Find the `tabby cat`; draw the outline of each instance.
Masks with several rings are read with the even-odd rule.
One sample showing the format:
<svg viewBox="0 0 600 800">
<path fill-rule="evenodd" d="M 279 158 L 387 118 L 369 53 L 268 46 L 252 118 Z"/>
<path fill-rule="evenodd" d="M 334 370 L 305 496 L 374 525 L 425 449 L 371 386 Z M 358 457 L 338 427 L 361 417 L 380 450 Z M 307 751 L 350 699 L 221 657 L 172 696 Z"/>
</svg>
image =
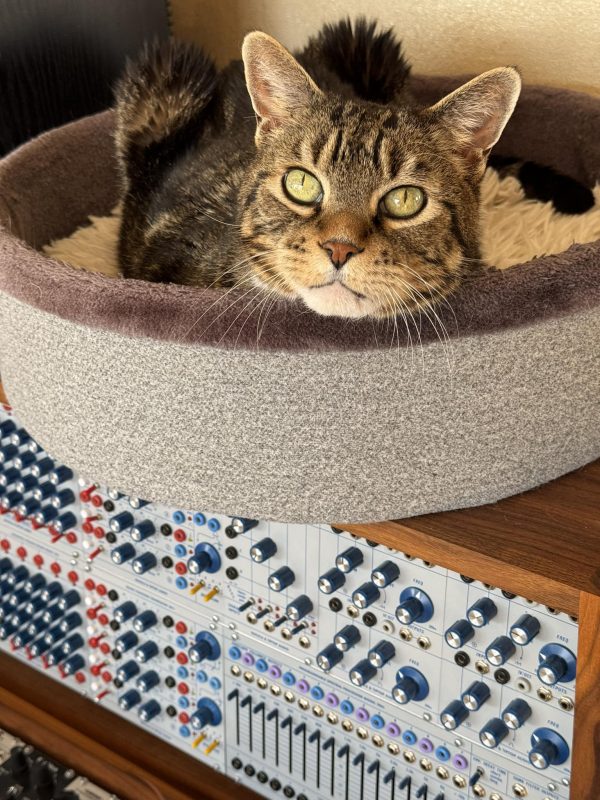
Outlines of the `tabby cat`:
<svg viewBox="0 0 600 800">
<path fill-rule="evenodd" d="M 319 314 L 346 317 L 387 317 L 431 305 L 453 292 L 479 265 L 479 188 L 489 154 L 515 107 L 521 84 L 517 70 L 508 66 L 486 72 L 426 109 L 417 106 L 408 92 L 409 68 L 391 31 L 377 32 L 375 24 L 362 20 L 327 26 L 295 58 L 275 40 L 261 31 L 247 34 L 242 47 L 243 62 L 234 62 L 219 73 L 210 59 L 194 45 L 172 42 L 149 47 L 137 62 L 129 66 L 117 89 L 117 144 L 125 180 L 119 263 L 125 277 L 202 286 L 257 288 L 278 297 L 301 301 Z"/>
</svg>

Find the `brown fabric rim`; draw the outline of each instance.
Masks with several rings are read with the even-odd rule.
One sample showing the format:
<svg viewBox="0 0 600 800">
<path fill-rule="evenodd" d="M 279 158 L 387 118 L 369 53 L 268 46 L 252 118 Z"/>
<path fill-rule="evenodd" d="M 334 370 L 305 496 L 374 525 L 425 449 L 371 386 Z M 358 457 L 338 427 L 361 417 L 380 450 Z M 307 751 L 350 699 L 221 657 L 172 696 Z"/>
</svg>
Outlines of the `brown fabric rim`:
<svg viewBox="0 0 600 800">
<path fill-rule="evenodd" d="M 46 133 L 17 150 L 0 163 L 0 278 L 0 290 L 39 309 L 91 327 L 178 343 L 267 350 L 357 350 L 425 343 L 437 339 L 442 323 L 451 337 L 498 331 L 576 312 L 600 304 L 600 242 L 574 246 L 562 254 L 538 259 L 504 271 L 487 271 L 471 281 L 452 300 L 452 309 L 444 305 L 437 310 L 441 323 L 422 317 L 418 326 L 406 329 L 400 320 L 397 328 L 388 322 L 350 321 L 320 317 L 299 306 L 281 303 L 260 319 L 242 293 L 110 278 L 77 270 L 45 256 L 33 248 L 66 234 L 85 221 L 89 214 L 107 214 L 118 198 L 119 179 L 112 146 L 113 116 L 109 111 Z M 543 87 L 526 87 L 518 108 L 497 148 L 497 152 L 537 159 L 592 185 L 600 175 L 600 100 L 582 94 Z M 416 93 L 431 103 L 463 79 L 417 79 Z"/>
</svg>

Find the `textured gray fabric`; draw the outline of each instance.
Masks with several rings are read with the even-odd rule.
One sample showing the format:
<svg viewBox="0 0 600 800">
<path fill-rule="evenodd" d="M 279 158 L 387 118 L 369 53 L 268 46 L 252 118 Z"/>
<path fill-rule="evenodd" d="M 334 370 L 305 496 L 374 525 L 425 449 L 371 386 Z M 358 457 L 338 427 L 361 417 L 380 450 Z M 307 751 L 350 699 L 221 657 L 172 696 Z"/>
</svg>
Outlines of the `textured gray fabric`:
<svg viewBox="0 0 600 800">
<path fill-rule="evenodd" d="M 484 503 L 533 487 L 596 458 L 600 453 L 600 376 L 597 345 L 600 335 L 599 309 L 515 329 L 456 340 L 448 354 L 438 345 L 428 345 L 411 356 L 407 351 L 319 352 L 310 353 L 226 351 L 200 346 L 184 346 L 87 328 L 31 307 L 5 295 L 0 300 L 0 362 L 7 392 L 25 426 L 55 455 L 84 474 L 136 495 L 185 507 L 289 521 L 364 521 L 400 517 Z"/>
</svg>

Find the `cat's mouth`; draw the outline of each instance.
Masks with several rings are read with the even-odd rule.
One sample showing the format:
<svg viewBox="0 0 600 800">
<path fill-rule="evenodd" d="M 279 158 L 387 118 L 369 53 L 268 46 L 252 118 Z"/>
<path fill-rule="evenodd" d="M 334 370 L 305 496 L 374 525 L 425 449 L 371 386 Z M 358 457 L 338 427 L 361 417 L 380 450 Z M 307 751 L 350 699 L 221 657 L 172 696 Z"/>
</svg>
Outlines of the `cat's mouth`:
<svg viewBox="0 0 600 800">
<path fill-rule="evenodd" d="M 352 317 L 356 318 L 365 316 L 374 313 L 375 307 L 374 302 L 362 294 L 352 289 L 338 279 L 331 282 L 310 287 L 299 287 L 298 292 L 307 306 L 321 315 L 330 316 Z"/>
</svg>

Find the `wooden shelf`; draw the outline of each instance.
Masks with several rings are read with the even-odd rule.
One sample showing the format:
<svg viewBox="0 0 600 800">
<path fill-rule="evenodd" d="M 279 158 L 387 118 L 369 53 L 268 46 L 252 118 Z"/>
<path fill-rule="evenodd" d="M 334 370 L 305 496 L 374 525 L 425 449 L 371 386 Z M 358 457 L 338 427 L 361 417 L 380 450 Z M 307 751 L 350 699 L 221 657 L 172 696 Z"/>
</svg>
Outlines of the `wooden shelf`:
<svg viewBox="0 0 600 800">
<path fill-rule="evenodd" d="M 600 597 L 600 460 L 538 488 L 489 505 L 381 523 L 338 525 L 350 532 L 435 562 L 462 573 L 572 614 L 578 615 L 580 591 Z"/>
</svg>

